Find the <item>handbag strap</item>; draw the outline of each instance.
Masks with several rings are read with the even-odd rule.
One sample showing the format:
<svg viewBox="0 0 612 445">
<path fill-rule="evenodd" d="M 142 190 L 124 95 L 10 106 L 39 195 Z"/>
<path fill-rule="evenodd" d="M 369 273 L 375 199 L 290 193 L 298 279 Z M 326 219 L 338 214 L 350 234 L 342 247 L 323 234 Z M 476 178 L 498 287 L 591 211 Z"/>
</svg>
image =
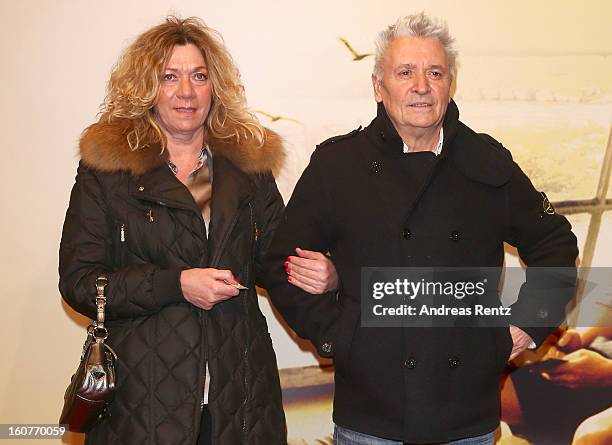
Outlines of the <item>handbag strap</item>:
<svg viewBox="0 0 612 445">
<path fill-rule="evenodd" d="M 107 331 L 104 325 L 105 319 L 105 306 L 106 302 L 105 289 L 108 284 L 108 277 L 105 275 L 99 275 L 96 280 L 95 284 L 96 288 L 96 299 L 97 315 L 97 319 L 94 323 L 95 327 L 94 332 L 94 336 L 107 338 Z"/>
</svg>

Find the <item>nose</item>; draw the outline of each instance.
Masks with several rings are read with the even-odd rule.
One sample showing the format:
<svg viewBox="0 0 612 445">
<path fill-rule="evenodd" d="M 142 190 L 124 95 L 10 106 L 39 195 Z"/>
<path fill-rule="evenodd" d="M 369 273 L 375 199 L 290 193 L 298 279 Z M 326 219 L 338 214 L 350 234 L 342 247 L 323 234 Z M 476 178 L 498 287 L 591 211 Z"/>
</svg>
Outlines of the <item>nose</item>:
<svg viewBox="0 0 612 445">
<path fill-rule="evenodd" d="M 189 98 L 193 97 L 194 93 L 194 89 L 190 79 L 182 76 L 179 80 L 177 95 L 180 98 Z"/>
<path fill-rule="evenodd" d="M 412 91 L 418 94 L 428 94 L 430 89 L 428 80 L 426 74 L 418 72 L 415 75 L 412 89 L 414 90 Z"/>
</svg>

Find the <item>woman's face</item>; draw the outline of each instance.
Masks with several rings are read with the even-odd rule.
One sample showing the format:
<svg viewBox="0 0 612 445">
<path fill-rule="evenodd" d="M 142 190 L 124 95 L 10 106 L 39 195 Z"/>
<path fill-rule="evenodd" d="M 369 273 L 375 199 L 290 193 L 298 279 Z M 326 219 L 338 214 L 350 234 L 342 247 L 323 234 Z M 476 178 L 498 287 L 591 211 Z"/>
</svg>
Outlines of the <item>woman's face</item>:
<svg viewBox="0 0 612 445">
<path fill-rule="evenodd" d="M 212 88 L 206 63 L 200 50 L 194 44 L 188 44 L 174 47 L 170 58 L 163 74 L 159 93 L 155 109 L 159 117 L 160 125 L 167 137 L 184 139 L 192 137 L 196 132 L 201 131 L 211 106 L 211 98 Z"/>
</svg>

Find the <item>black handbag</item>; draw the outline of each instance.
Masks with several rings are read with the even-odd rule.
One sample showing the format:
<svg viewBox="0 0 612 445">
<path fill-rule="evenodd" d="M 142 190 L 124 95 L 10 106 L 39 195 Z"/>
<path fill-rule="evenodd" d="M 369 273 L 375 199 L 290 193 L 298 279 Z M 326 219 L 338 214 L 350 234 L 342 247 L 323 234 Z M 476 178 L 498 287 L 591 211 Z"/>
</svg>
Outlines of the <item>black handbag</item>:
<svg viewBox="0 0 612 445">
<path fill-rule="evenodd" d="M 88 334 L 84 345 L 80 363 L 65 393 L 63 409 L 58 423 L 67 425 L 68 430 L 76 432 L 88 432 L 102 419 L 108 415 L 108 410 L 115 393 L 115 364 L 117 357 L 115 353 L 105 342 L 108 332 L 104 325 L 104 315 L 106 300 L 104 293 L 108 280 L 107 276 L 101 275 L 95 280 L 96 294 L 97 318 L 88 328 Z"/>
</svg>

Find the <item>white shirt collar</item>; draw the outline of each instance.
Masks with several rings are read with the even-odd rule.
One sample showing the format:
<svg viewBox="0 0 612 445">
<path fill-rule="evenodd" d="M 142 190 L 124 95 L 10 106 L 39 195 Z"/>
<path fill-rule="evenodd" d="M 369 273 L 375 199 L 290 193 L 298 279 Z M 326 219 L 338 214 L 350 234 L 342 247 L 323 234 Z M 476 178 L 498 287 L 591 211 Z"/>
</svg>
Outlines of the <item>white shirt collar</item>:
<svg viewBox="0 0 612 445">
<path fill-rule="evenodd" d="M 441 153 L 443 145 L 444 138 L 443 135 L 443 128 L 440 128 L 439 140 L 436 147 L 434 151 L 433 151 L 437 157 L 440 153 Z M 405 142 L 403 144 L 403 150 L 404 154 L 409 152 L 409 148 Z"/>
</svg>

